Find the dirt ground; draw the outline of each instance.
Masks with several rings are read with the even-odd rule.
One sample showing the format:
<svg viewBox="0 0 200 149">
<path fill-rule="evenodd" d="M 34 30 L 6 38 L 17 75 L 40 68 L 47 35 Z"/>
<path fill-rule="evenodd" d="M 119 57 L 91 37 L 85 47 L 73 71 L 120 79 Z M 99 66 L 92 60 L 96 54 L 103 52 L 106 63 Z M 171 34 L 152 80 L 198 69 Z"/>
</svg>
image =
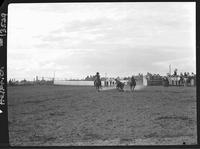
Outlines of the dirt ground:
<svg viewBox="0 0 200 149">
<path fill-rule="evenodd" d="M 19 145 L 25 146 L 56 145 L 115 145 L 159 145 L 174 144 L 182 145 L 184 141 L 187 144 L 197 144 L 196 111 L 196 87 L 165 87 L 159 86 L 142 88 L 132 92 L 128 91 L 122 92 L 115 90 L 105 90 L 98 93 L 93 87 L 69 86 L 19 86 L 15 87 L 8 87 L 8 109 L 10 146 Z"/>
</svg>

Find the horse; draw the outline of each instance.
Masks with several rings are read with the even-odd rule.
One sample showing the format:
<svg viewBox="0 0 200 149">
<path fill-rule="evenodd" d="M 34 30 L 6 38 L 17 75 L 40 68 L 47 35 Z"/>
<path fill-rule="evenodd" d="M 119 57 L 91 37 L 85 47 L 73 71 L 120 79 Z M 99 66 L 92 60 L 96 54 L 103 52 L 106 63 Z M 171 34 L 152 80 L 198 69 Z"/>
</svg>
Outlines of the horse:
<svg viewBox="0 0 200 149">
<path fill-rule="evenodd" d="M 98 90 L 99 93 L 100 89 L 101 87 L 102 89 L 101 80 L 99 79 L 95 79 L 94 81 L 94 85 L 96 88 L 96 90 Z"/>
<path fill-rule="evenodd" d="M 131 92 L 132 90 L 133 92 L 136 85 L 136 82 L 134 78 L 129 81 L 130 88 Z"/>
<path fill-rule="evenodd" d="M 115 78 L 116 84 L 116 88 L 120 91 L 124 91 L 124 86 L 125 84 L 116 79 Z"/>
</svg>

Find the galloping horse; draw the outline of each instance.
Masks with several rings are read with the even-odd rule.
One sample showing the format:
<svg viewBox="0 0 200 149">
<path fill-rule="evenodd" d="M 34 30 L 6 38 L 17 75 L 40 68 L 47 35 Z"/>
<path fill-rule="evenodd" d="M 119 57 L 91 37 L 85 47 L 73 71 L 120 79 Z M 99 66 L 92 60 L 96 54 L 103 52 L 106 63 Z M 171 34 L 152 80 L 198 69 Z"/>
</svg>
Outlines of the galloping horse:
<svg viewBox="0 0 200 149">
<path fill-rule="evenodd" d="M 134 91 L 135 85 L 136 87 L 136 82 L 134 78 L 135 77 L 132 77 L 129 83 L 130 87 L 130 90 L 133 91 Z"/>
<path fill-rule="evenodd" d="M 100 89 L 101 88 L 102 88 L 101 84 L 101 80 L 96 78 L 94 81 L 94 85 L 96 88 L 96 90 L 98 90 L 99 93 Z"/>
<path fill-rule="evenodd" d="M 124 86 L 125 84 L 116 79 L 115 78 L 116 83 L 116 87 L 119 91 L 121 91 L 119 90 L 124 91 Z"/>
</svg>

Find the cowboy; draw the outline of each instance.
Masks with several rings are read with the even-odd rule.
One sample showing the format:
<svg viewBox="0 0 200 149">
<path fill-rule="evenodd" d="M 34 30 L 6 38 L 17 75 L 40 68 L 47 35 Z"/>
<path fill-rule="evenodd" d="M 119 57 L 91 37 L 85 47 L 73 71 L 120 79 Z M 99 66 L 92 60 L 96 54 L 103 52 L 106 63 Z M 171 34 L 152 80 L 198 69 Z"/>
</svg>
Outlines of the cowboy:
<svg viewBox="0 0 200 149">
<path fill-rule="evenodd" d="M 96 81 L 97 80 L 100 80 L 100 76 L 98 71 L 95 76 Z"/>
<path fill-rule="evenodd" d="M 187 73 L 185 71 L 184 73 L 184 77 L 187 77 Z"/>
<path fill-rule="evenodd" d="M 135 82 L 135 79 L 133 75 L 131 78 L 131 82 Z"/>
<path fill-rule="evenodd" d="M 101 82 L 99 73 L 98 71 L 94 77 L 95 78 L 94 82 L 94 85 L 98 91 L 99 92 L 101 90 L 99 90 L 102 86 L 101 87 Z"/>
<path fill-rule="evenodd" d="M 177 76 L 177 71 L 179 70 L 175 69 L 174 72 L 174 76 Z"/>
<path fill-rule="evenodd" d="M 131 77 L 130 88 L 131 90 L 135 90 L 134 89 L 136 85 L 136 82 L 134 76 Z"/>
</svg>

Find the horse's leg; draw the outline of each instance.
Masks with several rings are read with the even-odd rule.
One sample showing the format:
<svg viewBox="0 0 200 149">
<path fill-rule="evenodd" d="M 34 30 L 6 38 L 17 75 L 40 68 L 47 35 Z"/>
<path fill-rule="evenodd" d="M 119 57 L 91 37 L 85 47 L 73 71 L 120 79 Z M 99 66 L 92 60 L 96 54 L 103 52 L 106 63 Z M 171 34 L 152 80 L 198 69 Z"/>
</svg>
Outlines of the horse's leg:
<svg viewBox="0 0 200 149">
<path fill-rule="evenodd" d="M 123 90 L 122 84 L 120 84 L 120 91 L 122 91 L 122 88 Z"/>
<path fill-rule="evenodd" d="M 121 87 L 122 93 L 124 90 L 124 85 L 122 85 Z"/>
</svg>

